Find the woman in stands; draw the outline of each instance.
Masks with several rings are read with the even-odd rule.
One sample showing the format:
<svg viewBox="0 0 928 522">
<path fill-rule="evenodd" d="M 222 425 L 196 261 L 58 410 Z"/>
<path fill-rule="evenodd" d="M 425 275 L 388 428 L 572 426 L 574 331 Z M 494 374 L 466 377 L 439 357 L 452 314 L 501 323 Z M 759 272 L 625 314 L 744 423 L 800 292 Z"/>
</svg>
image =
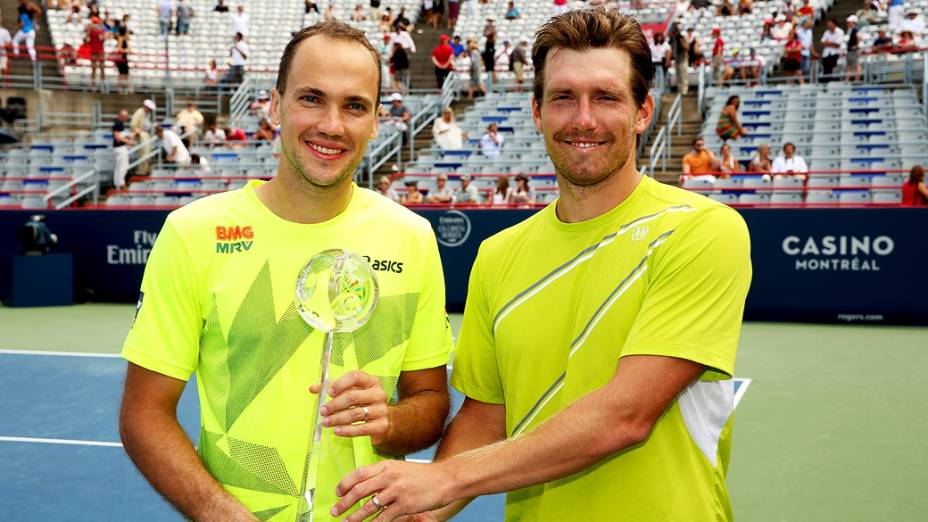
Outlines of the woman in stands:
<svg viewBox="0 0 928 522">
<path fill-rule="evenodd" d="M 731 155 L 731 148 L 728 143 L 724 143 L 721 147 L 720 152 L 720 162 L 719 169 L 721 173 L 718 177 L 721 178 L 728 178 L 731 173 L 736 173 L 740 171 L 740 163 Z"/>
<path fill-rule="evenodd" d="M 509 186 L 509 180 L 507 175 L 502 175 L 497 178 L 496 187 L 492 197 L 487 201 L 491 205 L 503 205 L 508 203 L 512 189 Z"/>
<path fill-rule="evenodd" d="M 924 169 L 921 165 L 916 165 L 911 168 L 909 179 L 903 184 L 902 193 L 902 204 L 913 206 L 928 206 L 928 186 L 924 183 L 925 174 Z"/>
<path fill-rule="evenodd" d="M 463 142 L 464 134 L 461 129 L 454 120 L 454 113 L 450 106 L 443 110 L 442 117 L 436 119 L 433 125 L 432 133 L 436 143 L 442 150 L 459 150 L 463 149 Z"/>
<path fill-rule="evenodd" d="M 736 140 L 740 137 L 748 134 L 741 125 L 738 119 L 737 111 L 740 105 L 740 97 L 736 95 L 732 95 L 728 99 L 725 106 L 721 112 L 716 128 L 716 132 L 720 138 L 727 141 L 728 139 Z"/>
<path fill-rule="evenodd" d="M 804 82 L 802 70 L 802 58 L 803 44 L 799 39 L 795 30 L 791 30 L 787 41 L 784 48 L 784 70 L 790 78 L 789 83 L 798 82 L 801 86 Z"/>
<path fill-rule="evenodd" d="M 507 199 L 507 203 L 515 205 L 528 205 L 535 204 L 536 200 L 536 195 L 535 190 L 530 187 L 528 177 L 524 174 L 520 174 L 516 176 L 516 188 L 510 191 Z"/>
<path fill-rule="evenodd" d="M 769 173 L 772 169 L 772 160 L 770 156 L 770 149 L 768 144 L 762 144 L 758 146 L 757 153 L 751 160 L 748 166 L 748 172 L 756 172 Z"/>
<path fill-rule="evenodd" d="M 117 41 L 114 60 L 118 73 L 118 84 L 120 91 L 124 93 L 128 91 L 129 75 L 129 65 L 128 56 L 131 51 L 129 44 L 129 32 L 126 26 L 120 26 L 116 36 Z"/>
</svg>

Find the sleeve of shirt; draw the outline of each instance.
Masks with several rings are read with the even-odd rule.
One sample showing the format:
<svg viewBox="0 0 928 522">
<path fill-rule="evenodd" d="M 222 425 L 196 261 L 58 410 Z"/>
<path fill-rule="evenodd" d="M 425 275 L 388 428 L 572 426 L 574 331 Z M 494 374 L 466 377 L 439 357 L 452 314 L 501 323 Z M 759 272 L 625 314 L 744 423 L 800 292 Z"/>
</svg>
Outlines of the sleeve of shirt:
<svg viewBox="0 0 928 522">
<path fill-rule="evenodd" d="M 162 229 L 150 254 L 144 273 L 136 316 L 122 350 L 122 357 L 130 362 L 147 369 L 173 378 L 186 381 L 197 367 L 202 320 L 196 292 L 197 284 L 194 269 L 194 259 L 169 218 Z"/>
<path fill-rule="evenodd" d="M 470 277 L 463 321 L 455 354 L 451 385 L 466 396 L 479 401 L 494 404 L 504 404 L 504 395 L 496 355 L 494 335 L 492 329 L 492 317 L 487 301 L 480 265 L 480 253 L 472 268 Z"/>
<path fill-rule="evenodd" d="M 653 256 L 648 263 L 648 286 L 638 315 L 622 350 L 622 355 L 651 355 L 681 358 L 705 365 L 709 371 L 705 378 L 716 379 L 732 377 L 745 300 L 751 280 L 750 244 L 747 227 L 738 213 L 726 207 L 717 206 L 701 211 L 692 219 L 678 228 L 661 244 L 655 245 Z"/>
<path fill-rule="evenodd" d="M 427 232 L 424 276 L 412 331 L 401 371 L 411 371 L 438 367 L 447 364 L 453 347 L 453 342 L 450 325 L 445 308 L 445 289 L 443 272 L 436 239 L 430 225 Z"/>
</svg>

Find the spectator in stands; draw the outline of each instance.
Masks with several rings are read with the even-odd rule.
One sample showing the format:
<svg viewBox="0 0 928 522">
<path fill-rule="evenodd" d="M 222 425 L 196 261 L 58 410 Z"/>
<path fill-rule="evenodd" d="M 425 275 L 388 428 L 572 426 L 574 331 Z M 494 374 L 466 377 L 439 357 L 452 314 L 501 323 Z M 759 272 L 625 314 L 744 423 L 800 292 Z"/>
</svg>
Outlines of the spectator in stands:
<svg viewBox="0 0 928 522">
<path fill-rule="evenodd" d="M 439 173 L 436 178 L 436 187 L 430 191 L 425 199 L 427 203 L 435 203 L 444 204 L 451 203 L 453 199 L 453 192 L 447 182 L 448 178 L 446 173 Z"/>
<path fill-rule="evenodd" d="M 496 184 L 492 197 L 487 202 L 489 205 L 502 205 L 508 202 L 511 191 L 509 184 L 509 179 L 507 175 L 501 175 L 497 177 Z"/>
<path fill-rule="evenodd" d="M 402 93 L 393 93 L 390 97 L 390 107 L 388 111 L 387 119 L 380 122 L 383 124 L 392 125 L 402 132 L 407 131 L 408 124 L 412 117 L 411 113 L 408 108 L 404 105 Z"/>
<path fill-rule="evenodd" d="M 130 132 L 125 125 L 129 120 L 129 115 L 127 109 L 121 109 L 119 112 L 112 128 L 114 161 L 113 186 L 118 190 L 124 188 L 126 184 L 125 180 L 129 167 L 129 146 L 135 145 L 135 141 Z"/>
<path fill-rule="evenodd" d="M 454 195 L 454 202 L 457 204 L 481 204 L 481 198 L 478 190 L 471 182 L 470 176 L 466 174 L 462 174 L 459 178 L 461 187 Z"/>
<path fill-rule="evenodd" d="M 164 151 L 162 159 L 165 163 L 172 163 L 179 167 L 185 167 L 190 164 L 191 158 L 188 149 L 183 143 L 181 139 L 173 130 L 166 128 L 162 125 L 158 125 L 155 130 L 158 137 L 161 141 L 163 151 Z"/>
<path fill-rule="evenodd" d="M 800 65 L 802 78 L 800 78 L 800 84 L 802 83 L 801 79 L 809 75 L 812 59 L 819 58 L 813 44 L 813 31 L 814 21 L 808 18 L 796 31 L 796 36 L 802 46 L 800 56 Z"/>
<path fill-rule="evenodd" d="M 391 17 L 390 14 L 390 7 L 387 7 L 386 11 L 382 14 L 379 20 L 378 25 L 379 29 L 382 33 L 387 34 L 393 30 Z"/>
<path fill-rule="evenodd" d="M 400 196 L 392 186 L 392 182 L 388 176 L 382 174 L 377 181 L 377 192 L 383 196 L 395 202 L 400 202 Z"/>
<path fill-rule="evenodd" d="M 127 26 L 121 25 L 118 29 L 116 36 L 116 46 L 114 60 L 118 75 L 118 85 L 121 92 L 127 93 L 129 89 L 129 76 L 130 72 L 129 63 L 129 55 L 132 51 L 130 44 L 130 36 Z"/>
<path fill-rule="evenodd" d="M 693 142 L 691 151 L 682 157 L 682 170 L 684 176 L 690 176 L 703 175 L 718 171 L 719 162 L 715 155 L 705 147 L 705 142 L 701 137 L 697 137 Z"/>
<path fill-rule="evenodd" d="M 688 54 L 688 58 L 687 58 L 689 66 L 697 67 L 705 61 L 702 48 L 702 44 L 698 37 L 694 31 L 694 27 L 688 27 L 685 34 L 685 38 L 687 42 Z"/>
<path fill-rule="evenodd" d="M 797 13 L 800 18 L 800 23 L 805 23 L 806 20 L 814 20 L 814 9 L 811 5 L 811 0 L 803 0 L 803 5 L 798 9 Z"/>
<path fill-rule="evenodd" d="M 495 45 L 497 35 L 497 31 L 494 22 L 494 18 L 488 16 L 483 32 L 485 40 L 483 53 L 481 55 L 485 69 L 488 74 L 490 90 L 493 90 L 497 82 L 495 67 L 496 54 Z"/>
<path fill-rule="evenodd" d="M 248 137 L 244 129 L 236 127 L 227 127 L 224 132 L 227 145 L 240 146 L 246 145 L 248 141 Z"/>
<path fill-rule="evenodd" d="M 515 20 L 520 18 L 520 10 L 516 7 L 514 2 L 510 0 L 508 3 L 506 12 L 504 16 L 506 20 Z"/>
<path fill-rule="evenodd" d="M 355 22 L 359 22 L 367 20 L 363 6 L 359 3 L 357 3 L 354 8 L 350 16 L 351 21 Z"/>
<path fill-rule="evenodd" d="M 897 32 L 904 17 L 904 8 L 905 0 L 889 0 L 888 15 L 887 21 L 890 29 L 893 34 Z"/>
<path fill-rule="evenodd" d="M 762 72 L 765 68 L 765 62 L 763 58 L 758 56 L 755 49 L 751 47 L 748 57 L 741 59 L 738 70 L 739 77 L 743 80 L 747 80 L 749 86 L 754 86 L 759 79 L 761 78 Z"/>
<path fill-rule="evenodd" d="M 504 137 L 499 133 L 497 123 L 493 122 L 487 126 L 486 131 L 481 138 L 480 143 L 481 151 L 484 156 L 493 157 L 499 156 L 504 142 Z"/>
<path fill-rule="evenodd" d="M 487 93 L 486 87 L 484 85 L 481 78 L 482 70 L 481 66 L 482 62 L 482 57 L 477 43 L 473 40 L 468 40 L 468 50 L 470 62 L 469 71 L 468 94 L 468 99 L 473 99 L 475 90 L 484 95 Z"/>
<path fill-rule="evenodd" d="M 241 34 L 243 38 L 249 36 L 250 26 L 250 17 L 245 11 L 244 5 L 240 4 L 237 9 L 237 12 L 231 16 L 231 30 L 230 32 L 233 36 L 239 33 Z"/>
<path fill-rule="evenodd" d="M 918 50 L 918 44 L 912 32 L 908 31 L 903 31 L 899 36 L 898 40 L 893 48 L 893 52 L 912 52 Z"/>
<path fill-rule="evenodd" d="M 712 51 L 712 72 L 717 86 L 722 86 L 723 82 L 723 77 L 725 65 L 725 42 L 721 35 L 721 28 L 717 26 L 712 28 L 712 34 L 714 41 Z"/>
<path fill-rule="evenodd" d="M 511 69 L 514 73 L 516 84 L 516 92 L 522 92 L 525 75 L 524 74 L 525 68 L 529 63 L 530 52 L 528 49 L 528 39 L 521 36 L 517 45 L 510 55 L 510 59 Z"/>
<path fill-rule="evenodd" d="M 848 37 L 846 43 L 846 68 L 845 81 L 851 82 L 854 81 L 860 81 L 862 77 L 862 68 L 859 60 L 860 42 L 859 31 L 857 25 L 858 20 L 855 15 L 851 15 L 846 19 L 848 30 Z"/>
<path fill-rule="evenodd" d="M 735 140 L 742 136 L 746 136 L 748 133 L 740 124 L 737 113 L 740 106 L 740 97 L 736 95 L 732 95 L 728 99 L 720 114 L 716 129 L 716 132 L 720 138 L 726 141 L 730 139 Z"/>
<path fill-rule="evenodd" d="M 149 141 L 151 137 L 153 117 L 152 113 L 156 110 L 157 106 L 151 99 L 146 99 L 141 106 L 133 114 L 130 121 L 130 127 L 137 140 L 142 146 L 140 153 L 143 157 L 148 156 L 151 151 Z M 147 175 L 150 170 L 150 162 L 146 160 L 136 167 L 136 174 L 141 175 Z"/>
<path fill-rule="evenodd" d="M 677 0 L 675 7 L 675 14 L 680 15 L 687 12 L 692 8 L 690 0 Z"/>
<path fill-rule="evenodd" d="M 316 14 L 321 14 L 317 3 L 313 0 L 304 0 L 304 21 L 306 16 L 313 12 L 318 13 Z"/>
<path fill-rule="evenodd" d="M 709 4 L 708 0 L 691 0 L 690 5 L 692 10 L 696 11 L 703 10 L 707 8 Z"/>
<path fill-rule="evenodd" d="M 275 137 L 275 130 L 267 118 L 261 118 L 258 123 L 258 128 L 252 136 L 254 141 L 273 141 Z"/>
<path fill-rule="evenodd" d="M 663 86 L 671 61 L 671 45 L 665 41 L 663 32 L 657 32 L 653 35 L 653 39 L 649 46 L 650 47 L 652 63 L 655 69 L 656 76 L 655 79 L 655 84 L 659 86 Z"/>
<path fill-rule="evenodd" d="M 465 45 L 461 43 L 461 37 L 458 35 L 454 35 L 450 44 L 454 52 L 454 56 L 457 57 L 463 53 L 467 50 Z"/>
<path fill-rule="evenodd" d="M 916 39 L 921 37 L 925 31 L 925 22 L 919 15 L 919 10 L 912 8 L 907 11 L 905 19 L 899 24 L 898 33 L 907 32 L 905 31 L 911 32 Z"/>
<path fill-rule="evenodd" d="M 569 9 L 568 0 L 553 0 L 553 12 L 554 16 L 556 16 L 567 12 Z"/>
<path fill-rule="evenodd" d="M 204 78 L 205 84 L 209 87 L 214 87 L 218 85 L 220 80 L 218 66 L 216 60 L 212 59 L 204 73 Z"/>
<path fill-rule="evenodd" d="M 9 75 L 9 63 L 8 54 L 12 44 L 12 38 L 9 31 L 0 23 L 0 75 Z M 2 22 L 1 18 L 0 22 Z"/>
<path fill-rule="evenodd" d="M 187 103 L 186 108 L 178 113 L 175 119 L 175 123 L 182 135 L 190 135 L 185 139 L 188 143 L 186 144 L 194 143 L 202 128 L 205 120 L 203 115 L 197 108 L 192 100 Z"/>
<path fill-rule="evenodd" d="M 194 16 L 194 8 L 183 0 L 177 0 L 176 11 L 176 34 L 179 36 L 189 34 L 189 30 L 191 21 Z"/>
<path fill-rule="evenodd" d="M 805 179 L 808 168 L 803 158 L 795 154 L 795 144 L 788 142 L 783 145 L 783 153 L 774 160 L 771 171 L 774 175 L 798 176 Z"/>
<path fill-rule="evenodd" d="M 422 193 L 418 190 L 416 180 L 405 181 L 405 191 L 401 198 L 400 203 L 404 205 L 422 204 L 424 200 Z"/>
<path fill-rule="evenodd" d="M 369 20 L 376 22 L 380 20 L 381 16 L 381 0 L 369 0 Z"/>
<path fill-rule="evenodd" d="M 770 157 L 770 147 L 766 144 L 759 144 L 756 155 L 749 161 L 747 172 L 758 172 L 769 173 L 772 169 L 772 161 Z"/>
<path fill-rule="evenodd" d="M 823 34 L 820 41 L 823 48 L 822 57 L 823 77 L 822 82 L 826 83 L 834 80 L 833 74 L 839 58 L 844 44 L 845 38 L 844 32 L 837 25 L 837 21 L 833 18 L 826 20 L 826 30 Z"/>
<path fill-rule="evenodd" d="M 168 34 L 170 30 L 175 12 L 174 4 L 174 0 L 159 0 L 155 11 L 158 13 L 159 33 L 163 37 Z"/>
<path fill-rule="evenodd" d="M 669 36 L 675 68 L 677 92 L 684 96 L 688 93 L 689 84 L 688 69 L 689 42 L 680 29 L 677 22 L 673 22 L 669 32 Z"/>
<path fill-rule="evenodd" d="M 449 43 L 450 36 L 442 34 L 439 40 L 439 45 L 434 48 L 431 55 L 431 60 L 434 66 L 437 86 L 437 89 L 441 89 L 447 77 L 454 69 L 454 50 Z"/>
<path fill-rule="evenodd" d="M 337 17 L 336 15 L 334 3 L 330 3 L 326 7 L 323 17 L 325 21 L 337 21 Z"/>
<path fill-rule="evenodd" d="M 718 176 L 721 178 L 728 178 L 730 173 L 741 171 L 740 163 L 731 155 L 731 146 L 727 143 L 723 143 L 720 149 L 719 171 L 724 173 Z"/>
<path fill-rule="evenodd" d="M 914 206 L 928 206 L 928 186 L 924 183 L 925 173 L 923 167 L 919 165 L 914 165 L 910 171 L 909 177 L 903 185 L 902 190 L 902 204 Z"/>
<path fill-rule="evenodd" d="M 512 50 L 511 43 L 507 40 L 503 42 L 503 48 L 496 51 L 494 59 L 495 66 L 502 69 L 511 70 L 510 65 L 510 57 Z"/>
<path fill-rule="evenodd" d="M 223 78 L 222 83 L 235 85 L 239 84 L 244 80 L 245 68 L 250 52 L 248 45 L 244 40 L 244 33 L 238 32 L 234 35 L 232 44 L 230 47 L 229 54 L 231 58 L 229 69 L 225 77 Z"/>
<path fill-rule="evenodd" d="M 398 42 L 394 41 L 389 59 L 389 63 L 393 76 L 393 89 L 400 93 L 404 93 L 408 92 L 410 80 L 410 75 L 409 71 L 410 63 L 409 56 L 403 46 Z"/>
<path fill-rule="evenodd" d="M 37 59 L 35 47 L 35 39 L 36 35 L 35 26 L 35 20 L 42 15 L 42 9 L 35 4 L 26 0 L 20 0 L 18 7 L 18 30 L 12 39 L 13 55 L 19 55 L 19 48 L 20 44 L 24 44 L 30 58 L 34 63 Z"/>
<path fill-rule="evenodd" d="M 874 41 L 872 47 L 873 50 L 879 52 L 884 52 L 888 51 L 892 49 L 894 45 L 893 39 L 891 36 L 887 35 L 885 29 L 882 28 L 878 30 L 877 38 Z"/>
<path fill-rule="evenodd" d="M 210 172 L 210 168 L 207 159 L 202 157 L 198 154 L 190 154 L 191 158 L 188 168 L 195 176 L 201 176 L 205 175 Z"/>
<path fill-rule="evenodd" d="M 734 15 L 734 7 L 729 0 L 723 0 L 717 9 L 717 15 L 722 17 L 726 17 Z"/>
<path fill-rule="evenodd" d="M 781 41 L 785 41 L 788 37 L 793 28 L 792 23 L 788 21 L 786 15 L 780 13 L 775 18 L 775 23 L 772 28 L 771 26 L 770 33 L 773 39 Z"/>
<path fill-rule="evenodd" d="M 249 109 L 253 115 L 259 119 L 263 118 L 267 119 L 270 118 L 271 101 L 269 91 L 261 89 L 256 95 L 256 99 L 249 107 Z"/>
<path fill-rule="evenodd" d="M 529 186 L 529 178 L 524 174 L 519 174 L 515 177 L 516 183 L 516 187 L 508 193 L 507 203 L 515 205 L 532 205 L 536 203 L 536 194 L 534 189 Z"/>
<path fill-rule="evenodd" d="M 392 21 L 392 25 L 394 29 L 400 31 L 409 33 L 413 29 L 413 25 L 409 19 L 405 14 L 405 7 L 401 7 L 395 18 Z M 416 52 L 414 46 L 412 46 L 412 52 Z"/>
<path fill-rule="evenodd" d="M 207 130 L 204 135 L 204 143 L 208 145 L 224 145 L 226 142 L 226 132 L 221 128 L 219 128 L 217 122 L 214 120 L 209 123 Z"/>
<path fill-rule="evenodd" d="M 795 82 L 801 85 L 805 82 L 802 68 L 803 56 L 803 44 L 799 39 L 796 31 L 792 31 L 784 47 L 783 66 L 784 71 L 788 77 L 790 85 Z"/>
<path fill-rule="evenodd" d="M 752 0 L 739 0 L 738 10 L 738 14 L 740 15 L 753 14 L 753 5 Z"/>
<path fill-rule="evenodd" d="M 441 118 L 436 118 L 433 124 L 432 133 L 436 143 L 442 150 L 459 150 L 463 149 L 463 144 L 464 134 L 460 128 L 454 120 L 454 114 L 451 107 L 447 107 L 443 110 Z"/>
<path fill-rule="evenodd" d="M 107 33 L 102 24 L 100 18 L 95 16 L 90 21 L 86 26 L 85 35 L 85 42 L 89 50 L 89 56 L 91 72 L 91 84 L 96 87 L 96 77 L 97 71 L 99 71 L 101 83 L 105 81 L 105 60 L 104 41 L 107 37 Z"/>
<path fill-rule="evenodd" d="M 221 13 L 225 13 L 229 12 L 229 8 L 226 4 L 225 6 L 224 0 L 217 0 L 217 3 L 213 10 L 215 12 Z"/>
<path fill-rule="evenodd" d="M 405 25 L 401 24 L 392 24 L 391 43 L 399 43 L 407 53 L 416 53 L 417 51 L 415 43 Z"/>
</svg>

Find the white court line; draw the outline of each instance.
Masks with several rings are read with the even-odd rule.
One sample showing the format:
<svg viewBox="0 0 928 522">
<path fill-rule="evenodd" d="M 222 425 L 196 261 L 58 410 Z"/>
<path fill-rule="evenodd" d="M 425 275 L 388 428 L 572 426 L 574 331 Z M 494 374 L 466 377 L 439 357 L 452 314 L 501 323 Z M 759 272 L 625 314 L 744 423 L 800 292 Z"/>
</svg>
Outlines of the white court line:
<svg viewBox="0 0 928 522">
<path fill-rule="evenodd" d="M 736 380 L 741 382 L 741 383 L 734 397 L 734 408 L 736 408 L 745 394 L 753 379 L 747 378 L 737 378 Z"/>
<path fill-rule="evenodd" d="M 42 351 L 18 350 L 10 350 L 0 349 L 0 355 L 38 355 L 78 357 L 118 358 L 120 358 L 121 354 L 107 353 L 79 352 Z"/>
<path fill-rule="evenodd" d="M 51 444 L 68 445 L 91 446 L 116 447 L 122 447 L 122 444 L 117 442 L 108 442 L 81 440 L 44 438 L 22 437 L 4 436 L 0 436 L 0 442 L 19 442 L 32 443 Z"/>
</svg>

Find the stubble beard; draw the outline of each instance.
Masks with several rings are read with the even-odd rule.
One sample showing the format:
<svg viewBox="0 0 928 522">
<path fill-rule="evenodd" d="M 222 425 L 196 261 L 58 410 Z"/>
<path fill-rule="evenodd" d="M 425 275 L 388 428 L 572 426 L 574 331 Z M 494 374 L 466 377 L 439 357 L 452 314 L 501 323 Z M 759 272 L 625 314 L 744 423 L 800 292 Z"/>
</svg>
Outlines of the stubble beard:
<svg viewBox="0 0 928 522">
<path fill-rule="evenodd" d="M 549 154 L 559 179 L 578 189 L 587 189 L 594 188 L 618 174 L 625 166 L 632 155 L 632 148 L 621 145 L 606 153 L 606 161 L 603 168 L 594 170 L 595 166 L 586 164 L 588 162 L 572 163 L 566 156 L 557 153 Z M 549 152 L 557 149 L 556 145 L 547 142 Z M 559 137 L 552 137 L 551 141 L 558 143 Z M 623 141 L 628 145 L 628 138 Z M 610 161 L 613 154 L 614 160 Z M 545 137 L 546 142 L 550 139 Z"/>
<path fill-rule="evenodd" d="M 325 191 L 332 190 L 343 185 L 346 179 L 351 178 L 363 159 L 363 154 L 358 154 L 342 169 L 331 183 L 321 183 L 314 178 L 300 160 L 298 153 L 283 144 L 281 145 L 282 153 L 291 168 L 302 182 L 301 185 L 306 186 L 318 191 Z"/>
</svg>

